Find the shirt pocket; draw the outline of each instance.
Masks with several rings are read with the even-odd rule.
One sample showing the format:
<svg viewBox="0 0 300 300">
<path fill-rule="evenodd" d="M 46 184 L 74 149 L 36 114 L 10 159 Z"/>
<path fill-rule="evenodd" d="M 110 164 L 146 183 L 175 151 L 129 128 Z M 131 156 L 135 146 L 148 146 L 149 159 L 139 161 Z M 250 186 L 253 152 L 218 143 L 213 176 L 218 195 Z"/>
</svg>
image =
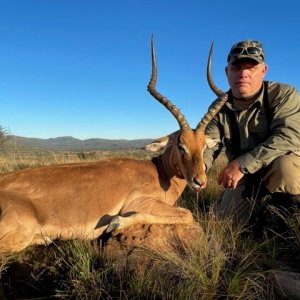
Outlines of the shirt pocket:
<svg viewBox="0 0 300 300">
<path fill-rule="evenodd" d="M 253 145 L 251 146 L 255 146 L 268 138 L 271 132 L 270 127 L 267 121 L 266 116 L 264 112 L 260 110 L 257 114 L 254 114 L 247 124 L 248 128 L 248 137 Z"/>
</svg>

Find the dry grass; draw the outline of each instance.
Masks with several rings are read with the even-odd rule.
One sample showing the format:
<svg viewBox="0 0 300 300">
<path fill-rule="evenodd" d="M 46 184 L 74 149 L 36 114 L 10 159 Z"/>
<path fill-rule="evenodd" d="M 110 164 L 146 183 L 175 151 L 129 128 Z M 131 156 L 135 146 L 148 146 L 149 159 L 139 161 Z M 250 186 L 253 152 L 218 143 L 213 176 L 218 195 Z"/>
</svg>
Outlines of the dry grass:
<svg viewBox="0 0 300 300">
<path fill-rule="evenodd" d="M 116 157 L 125 157 L 129 158 L 142 159 L 150 157 L 149 154 L 144 151 L 140 150 L 133 150 L 135 149 L 124 151 L 109 151 L 105 150 L 93 151 L 86 152 L 80 151 L 75 152 L 69 151 L 58 151 L 35 149 L 26 149 L 22 148 L 18 149 L 14 148 L 9 148 L 0 150 L 0 173 L 5 173 L 27 168 L 37 167 L 44 166 L 68 163 L 77 163 L 83 161 L 89 161 L 98 160 Z"/>
</svg>

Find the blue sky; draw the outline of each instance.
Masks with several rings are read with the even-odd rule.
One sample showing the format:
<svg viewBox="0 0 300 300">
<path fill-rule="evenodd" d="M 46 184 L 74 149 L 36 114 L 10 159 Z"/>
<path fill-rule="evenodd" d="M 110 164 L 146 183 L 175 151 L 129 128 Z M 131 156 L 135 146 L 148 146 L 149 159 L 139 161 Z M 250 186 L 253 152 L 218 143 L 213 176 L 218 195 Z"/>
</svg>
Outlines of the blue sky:
<svg viewBox="0 0 300 300">
<path fill-rule="evenodd" d="M 151 0 L 80 0 L 0 0 L 0 125 L 13 134 L 28 137 L 48 138 L 62 136 L 72 136 L 80 139 L 95 138 L 121 139 L 156 138 L 179 129 L 175 119 L 165 108 L 149 95 L 146 89 L 151 71 L 150 52 L 150 35 L 154 33 L 155 39 L 159 74 L 157 88 L 182 110 L 192 127 L 196 125 L 215 97 L 208 87 L 205 72 L 210 43 L 214 40 L 213 73 L 214 81 L 222 90 L 227 90 L 228 86 L 224 71 L 227 53 L 233 43 L 245 39 L 258 39 L 263 43 L 269 68 L 266 78 L 292 84 L 300 89 L 300 41 L 299 0 L 270 3 L 264 0 L 250 4 L 246 1 Z"/>
</svg>

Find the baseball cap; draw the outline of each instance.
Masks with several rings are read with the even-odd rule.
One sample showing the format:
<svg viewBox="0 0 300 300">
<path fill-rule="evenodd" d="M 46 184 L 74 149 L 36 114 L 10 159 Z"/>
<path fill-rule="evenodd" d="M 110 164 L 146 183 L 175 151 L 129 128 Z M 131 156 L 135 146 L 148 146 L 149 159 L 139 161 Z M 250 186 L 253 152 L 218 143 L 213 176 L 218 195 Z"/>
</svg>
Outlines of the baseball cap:
<svg viewBox="0 0 300 300">
<path fill-rule="evenodd" d="M 264 62 L 264 51 L 261 42 L 254 40 L 245 40 L 237 43 L 233 45 L 228 55 L 227 60 L 228 64 L 232 64 L 241 59 L 251 59 L 259 63 L 260 63 Z"/>
</svg>

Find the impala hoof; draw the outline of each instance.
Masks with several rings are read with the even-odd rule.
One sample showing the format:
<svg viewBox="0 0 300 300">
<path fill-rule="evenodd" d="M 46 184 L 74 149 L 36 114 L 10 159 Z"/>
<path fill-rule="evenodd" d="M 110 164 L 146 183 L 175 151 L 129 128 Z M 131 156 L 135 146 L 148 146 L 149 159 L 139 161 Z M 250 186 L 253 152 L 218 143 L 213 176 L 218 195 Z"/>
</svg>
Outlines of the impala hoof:
<svg viewBox="0 0 300 300">
<path fill-rule="evenodd" d="M 106 230 L 106 233 L 109 233 L 115 230 L 119 227 L 120 223 L 119 216 L 114 216 L 116 217 L 113 217 L 108 226 Z"/>
</svg>

